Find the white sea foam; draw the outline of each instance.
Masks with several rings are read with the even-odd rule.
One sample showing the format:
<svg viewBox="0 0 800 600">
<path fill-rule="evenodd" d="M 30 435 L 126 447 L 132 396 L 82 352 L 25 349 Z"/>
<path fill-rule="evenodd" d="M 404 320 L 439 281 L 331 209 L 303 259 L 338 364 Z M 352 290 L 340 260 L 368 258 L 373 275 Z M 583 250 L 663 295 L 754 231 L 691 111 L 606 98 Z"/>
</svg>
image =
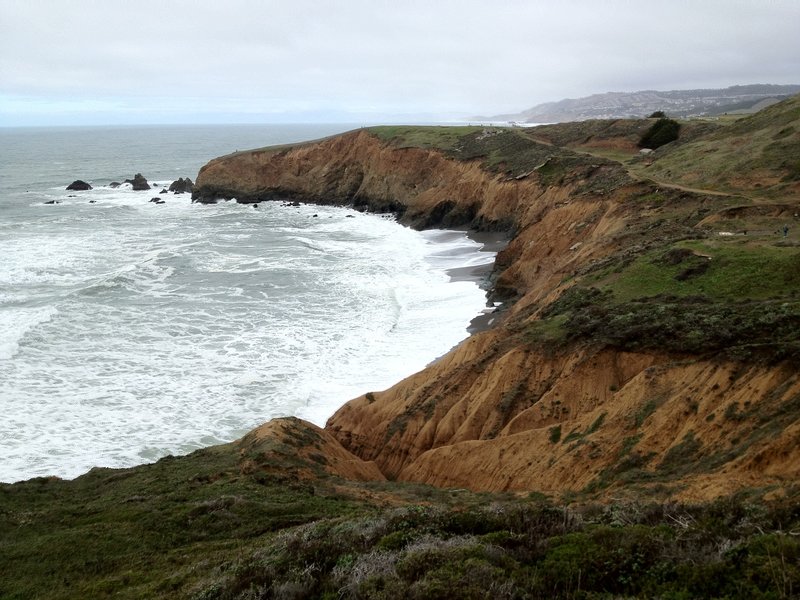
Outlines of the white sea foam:
<svg viewBox="0 0 800 600">
<path fill-rule="evenodd" d="M 0 360 L 7 360 L 13 358 L 19 351 L 19 344 L 24 337 L 35 329 L 37 325 L 48 321 L 58 312 L 53 306 L 34 308 L 14 308 L 4 309 L 0 314 Z"/>
<path fill-rule="evenodd" d="M 189 196 L 157 193 L 170 182 L 161 172 L 158 188 L 138 193 L 126 186 L 112 190 L 99 175 L 93 191 L 69 192 L 54 184 L 77 172 L 70 160 L 45 177 L 52 189 L 28 192 L 28 182 L 41 179 L 29 174 L 13 204 L 0 197 L 5 220 L 0 225 L 0 410 L 0 482 L 42 475 L 76 476 L 94 466 L 127 466 L 233 439 L 272 417 L 296 414 L 322 425 L 334 410 L 357 394 L 384 389 L 442 355 L 467 335 L 466 324 L 485 307 L 484 293 L 473 282 L 451 281 L 448 269 L 476 266 L 492 260 L 492 254 L 476 252 L 479 246 L 460 232 L 414 232 L 382 217 L 321 206 L 283 207 L 276 203 L 262 203 L 259 208 L 229 202 L 211 206 L 191 206 Z M 154 148 L 143 142 L 142 156 L 148 157 Z M 148 201 L 157 195 L 167 203 L 159 205 Z"/>
<path fill-rule="evenodd" d="M 233 439 L 272 417 L 296 414 L 321 425 L 344 402 L 367 391 L 383 389 L 426 365 L 466 337 L 466 324 L 485 307 L 484 294 L 473 282 L 451 282 L 446 269 L 472 264 L 480 246 L 459 232 L 415 232 L 380 217 L 325 207 L 288 208 L 266 203 L 258 210 L 230 203 L 204 207 L 178 203 L 170 213 L 156 211 L 166 206 L 146 206 L 148 193 L 105 190 L 105 201 L 132 207 L 130 211 L 108 211 L 84 201 L 66 209 L 73 211 L 70 235 L 52 236 L 52 231 L 33 232 L 14 249 L 15 266 L 0 273 L 31 298 L 51 299 L 59 314 L 58 324 L 48 321 L 56 309 L 28 311 L 24 320 L 7 304 L 0 305 L 0 314 L 17 328 L 7 337 L 25 340 L 25 352 L 9 347 L 0 366 L 4 387 L 0 396 L 7 418 L 0 423 L 0 481 L 53 474 L 71 478 L 95 465 L 124 466 Z M 45 275 L 37 279 L 26 275 L 33 267 Z M 481 253 L 480 261 L 491 260 L 491 254 Z"/>
</svg>

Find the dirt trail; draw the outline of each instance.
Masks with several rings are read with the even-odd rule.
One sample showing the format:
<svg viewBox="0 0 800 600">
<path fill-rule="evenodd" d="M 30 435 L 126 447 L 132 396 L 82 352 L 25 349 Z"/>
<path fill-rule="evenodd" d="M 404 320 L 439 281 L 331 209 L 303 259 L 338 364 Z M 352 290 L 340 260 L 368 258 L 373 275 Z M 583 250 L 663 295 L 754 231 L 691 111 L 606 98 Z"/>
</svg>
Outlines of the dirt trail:
<svg viewBox="0 0 800 600">
<path fill-rule="evenodd" d="M 690 187 L 642 176 L 637 174 L 625 165 L 623 164 L 628 174 L 636 180 L 667 188 L 703 195 L 739 197 L 756 202 L 756 199 L 750 197 L 740 193 L 732 193 L 707 189 Z"/>
<path fill-rule="evenodd" d="M 569 149 L 577 153 L 613 161 L 619 164 L 631 178 L 637 181 L 661 187 L 683 191 L 702 195 L 721 196 L 740 197 L 753 203 L 757 203 L 761 200 L 739 192 L 727 192 L 719 190 L 692 187 L 653 178 L 640 172 L 638 169 L 634 169 L 628 164 L 608 155 L 608 153 L 599 151 L 595 151 L 585 148 L 578 148 L 572 147 Z M 540 144 L 552 147 L 559 147 L 552 143 L 541 138 L 530 136 L 530 139 Z"/>
<path fill-rule="evenodd" d="M 633 169 L 630 164 L 615 159 L 608 156 L 601 152 L 594 152 L 584 149 L 579 150 L 573 149 L 575 152 L 614 161 L 621 165 L 626 171 L 631 178 L 637 181 L 661 187 L 683 191 L 691 193 L 703 195 L 735 197 L 740 197 L 755 204 L 760 200 L 739 192 L 727 192 L 719 190 L 692 187 L 666 181 L 657 179 L 642 173 L 637 169 Z"/>
</svg>

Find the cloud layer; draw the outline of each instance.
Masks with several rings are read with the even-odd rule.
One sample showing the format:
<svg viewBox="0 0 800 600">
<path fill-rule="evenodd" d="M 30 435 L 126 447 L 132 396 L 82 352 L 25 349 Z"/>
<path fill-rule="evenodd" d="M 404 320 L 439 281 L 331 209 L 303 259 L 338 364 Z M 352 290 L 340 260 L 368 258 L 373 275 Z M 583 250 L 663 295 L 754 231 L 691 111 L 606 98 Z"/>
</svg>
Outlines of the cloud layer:
<svg viewBox="0 0 800 600">
<path fill-rule="evenodd" d="M 91 1 L 0 0 L 0 124 L 201 122 L 229 121 L 442 119 L 521 110 L 541 102 L 608 91 L 713 87 L 750 83 L 798 83 L 800 79 L 800 3 L 790 0 L 677 1 L 656 3 L 629 0 L 499 1 L 452 0 L 248 1 Z"/>
</svg>

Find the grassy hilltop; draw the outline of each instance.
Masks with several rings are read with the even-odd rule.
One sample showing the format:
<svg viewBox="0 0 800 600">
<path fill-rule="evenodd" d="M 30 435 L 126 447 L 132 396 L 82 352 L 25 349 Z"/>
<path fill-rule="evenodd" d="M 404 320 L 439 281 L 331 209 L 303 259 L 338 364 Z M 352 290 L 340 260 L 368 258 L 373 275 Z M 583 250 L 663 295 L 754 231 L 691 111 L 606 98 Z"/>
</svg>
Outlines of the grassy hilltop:
<svg viewBox="0 0 800 600">
<path fill-rule="evenodd" d="M 311 201 L 326 194 L 364 208 L 393 207 L 404 221 L 417 226 L 460 225 L 507 230 L 514 239 L 498 259 L 493 292 L 507 304 L 499 325 L 417 376 L 419 397 L 411 383 L 354 400 L 347 409 L 375 435 L 358 437 L 343 415 L 324 431 L 295 419 L 276 421 L 239 441 L 128 469 L 95 469 L 71 482 L 44 477 L 0 487 L 0 598 L 184 598 L 205 599 L 306 598 L 791 598 L 800 594 L 800 486 L 796 474 L 800 397 L 796 392 L 800 357 L 800 96 L 743 119 L 681 122 L 679 139 L 643 156 L 637 144 L 653 120 L 586 121 L 533 128 L 385 126 L 316 143 L 225 157 L 244 173 L 263 156 L 276 178 L 247 188 L 252 200 L 291 193 Z M 457 403 L 468 394 L 479 411 L 474 432 L 454 421 L 470 408 Z M 576 355 L 591 375 L 581 381 L 564 367 Z M 686 378 L 685 388 L 668 388 L 676 373 Z M 579 395 L 592 392 L 593 405 L 581 408 Z M 489 189 L 493 204 L 472 202 Z M 449 429 L 458 432 L 450 439 L 431 437 Z M 695 384 L 693 372 L 713 374 Z M 228 180 L 208 190 L 231 190 Z M 390 178 L 405 168 L 411 179 Z M 526 485 L 524 476 L 551 486 Z M 496 370 L 495 395 L 487 378 Z M 405 193 L 408 204 L 393 203 Z"/>
</svg>

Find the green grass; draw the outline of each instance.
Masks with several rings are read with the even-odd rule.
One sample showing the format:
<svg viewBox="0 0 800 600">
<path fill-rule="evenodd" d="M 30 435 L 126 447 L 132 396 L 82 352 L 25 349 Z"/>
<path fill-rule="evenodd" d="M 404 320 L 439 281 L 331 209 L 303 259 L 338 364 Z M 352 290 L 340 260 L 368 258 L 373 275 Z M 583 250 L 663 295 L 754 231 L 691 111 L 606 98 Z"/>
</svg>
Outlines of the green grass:
<svg viewBox="0 0 800 600">
<path fill-rule="evenodd" d="M 374 126 L 368 130 L 384 142 L 390 142 L 394 147 L 423 148 L 439 149 L 446 151 L 455 151 L 464 136 L 479 133 L 485 128 L 477 126 Z"/>
<path fill-rule="evenodd" d="M 547 319 L 532 321 L 524 330 L 525 341 L 532 344 L 550 344 L 563 342 L 566 337 L 566 331 L 564 326 L 568 318 L 568 314 L 559 314 Z"/>
<path fill-rule="evenodd" d="M 659 248 L 639 256 L 619 273 L 615 273 L 616 266 L 607 267 L 604 272 L 593 276 L 590 281 L 599 288 L 613 293 L 615 301 L 624 302 L 642 298 L 666 295 L 681 297 L 702 295 L 713 300 L 736 301 L 746 299 L 764 299 L 778 297 L 792 297 L 800 291 L 800 248 L 751 245 L 734 241 L 687 241 L 675 245 L 668 249 Z M 680 249 L 693 252 L 678 261 Z"/>
<path fill-rule="evenodd" d="M 486 170 L 511 177 L 526 177 L 534 173 L 544 185 L 556 185 L 567 180 L 578 180 L 601 165 L 621 171 L 617 164 L 600 158 L 588 156 L 538 142 L 521 130 L 500 127 L 448 126 L 380 126 L 368 128 L 371 133 L 395 148 L 423 148 L 439 150 L 450 158 L 463 161 L 480 160 Z M 618 176 L 613 179 L 617 186 L 622 178 Z"/>
<path fill-rule="evenodd" d="M 644 172 L 657 179 L 693 186 L 728 191 L 746 191 L 749 195 L 767 197 L 782 198 L 785 194 L 784 184 L 800 180 L 800 162 L 797 158 L 800 154 L 800 97 L 795 96 L 747 117 L 742 118 L 692 142 L 667 147 Z"/>
</svg>

